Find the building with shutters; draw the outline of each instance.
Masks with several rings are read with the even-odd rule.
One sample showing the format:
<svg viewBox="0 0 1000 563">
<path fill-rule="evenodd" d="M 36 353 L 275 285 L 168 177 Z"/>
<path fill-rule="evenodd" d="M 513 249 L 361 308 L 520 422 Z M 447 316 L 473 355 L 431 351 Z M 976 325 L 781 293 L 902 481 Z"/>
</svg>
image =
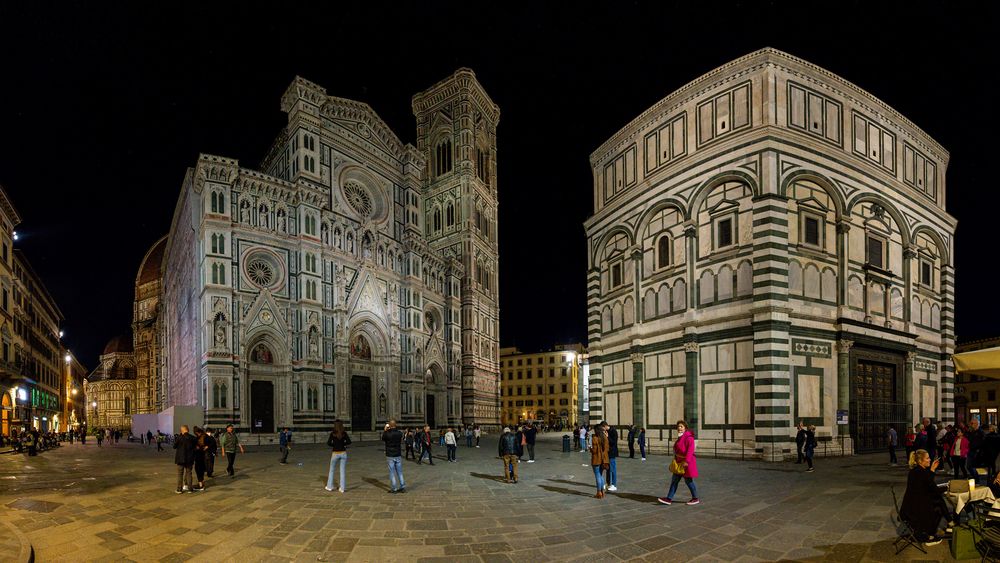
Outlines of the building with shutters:
<svg viewBox="0 0 1000 563">
<path fill-rule="evenodd" d="M 950 154 L 916 125 L 871 94 L 826 70 L 775 49 L 763 49 L 732 61 L 692 81 L 643 112 L 592 153 L 594 213 L 587 221 L 590 419 L 644 426 L 653 445 L 668 443 L 676 420 L 685 418 L 699 439 L 717 439 L 720 450 L 774 458 L 792 451 L 796 420 L 817 425 L 820 440 L 841 440 L 858 451 L 881 449 L 886 426 L 912 424 L 921 417 L 954 419 L 953 239 L 956 222 L 946 211 L 945 172 Z"/>
</svg>

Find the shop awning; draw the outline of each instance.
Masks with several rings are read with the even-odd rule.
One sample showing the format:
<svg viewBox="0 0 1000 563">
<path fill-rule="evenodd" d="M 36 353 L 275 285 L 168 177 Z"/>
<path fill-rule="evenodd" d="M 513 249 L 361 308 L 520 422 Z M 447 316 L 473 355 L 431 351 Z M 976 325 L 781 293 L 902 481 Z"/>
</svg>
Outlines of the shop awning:
<svg viewBox="0 0 1000 563">
<path fill-rule="evenodd" d="M 1000 379 L 1000 347 L 996 347 L 955 354 L 952 356 L 957 372 L 966 374 L 975 375 L 996 379 Z"/>
</svg>

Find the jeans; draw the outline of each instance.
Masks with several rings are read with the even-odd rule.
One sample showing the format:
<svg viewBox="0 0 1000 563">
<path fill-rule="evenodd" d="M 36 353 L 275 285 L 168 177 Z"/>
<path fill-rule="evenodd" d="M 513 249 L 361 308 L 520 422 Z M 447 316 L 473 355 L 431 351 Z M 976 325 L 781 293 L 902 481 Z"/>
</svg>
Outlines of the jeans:
<svg viewBox="0 0 1000 563">
<path fill-rule="evenodd" d="M 603 473 L 601 465 L 593 465 L 592 467 L 595 475 L 597 490 L 599 492 L 603 492 L 604 488 L 604 480 Z"/>
<path fill-rule="evenodd" d="M 645 459 L 646 455 L 645 442 L 644 438 L 639 440 L 640 456 L 641 458 Z"/>
<path fill-rule="evenodd" d="M 234 466 L 236 456 L 236 452 L 227 452 L 226 454 L 228 462 L 227 469 L 227 473 L 232 476 L 235 473 Z"/>
<path fill-rule="evenodd" d="M 683 475 L 673 474 L 667 498 L 672 499 L 677 489 L 679 483 Z M 695 484 L 693 478 L 688 477 L 684 477 L 684 480 L 690 491 L 693 498 L 698 498 L 696 485 Z"/>
<path fill-rule="evenodd" d="M 896 447 L 892 445 L 888 445 L 888 449 L 889 447 L 890 463 L 895 464 L 899 463 L 898 462 L 896 452 Z"/>
<path fill-rule="evenodd" d="M 449 461 L 456 461 L 457 445 L 451 444 L 447 444 L 447 456 Z"/>
<path fill-rule="evenodd" d="M 606 481 L 608 485 L 615 486 L 617 485 L 616 457 L 609 457 L 609 467 L 607 471 Z"/>
<path fill-rule="evenodd" d="M 287 458 L 290 450 L 290 446 L 279 446 L 279 449 L 282 455 L 280 459 L 280 463 L 287 463 Z"/>
<path fill-rule="evenodd" d="M 335 471 L 338 464 L 340 465 L 340 480 L 339 489 L 342 493 L 346 487 L 346 472 L 347 452 L 332 452 L 328 474 L 327 487 L 329 489 L 333 489 Z M 398 460 L 400 458 L 394 458 Z"/>
<path fill-rule="evenodd" d="M 534 451 L 535 445 L 530 443 L 525 445 L 528 453 L 529 459 L 533 461 L 535 457 L 534 455 Z"/>
<path fill-rule="evenodd" d="M 388 457 L 386 458 L 389 470 L 391 490 L 395 491 L 401 489 L 405 489 L 405 482 L 403 476 L 402 461 L 401 457 L 398 456 L 394 457 Z"/>
<path fill-rule="evenodd" d="M 467 447 L 473 447 L 473 438 L 471 434 L 466 437 Z"/>
<path fill-rule="evenodd" d="M 634 451 L 635 441 L 633 440 L 629 440 L 628 444 L 629 448 L 629 456 L 630 458 L 634 458 Z"/>
<path fill-rule="evenodd" d="M 190 489 L 192 485 L 192 465 L 183 465 L 177 464 L 177 490 L 181 490 L 183 486 Z"/>
<path fill-rule="evenodd" d="M 425 453 L 430 464 L 433 465 L 432 452 L 430 445 L 425 444 L 417 460 L 419 464 L 422 460 Z"/>
<path fill-rule="evenodd" d="M 586 439 L 584 438 L 580 438 L 580 450 L 586 450 Z"/>
<path fill-rule="evenodd" d="M 416 457 L 414 453 L 414 448 L 412 444 L 406 444 L 405 449 L 405 455 L 406 459 L 416 459 Z"/>
</svg>

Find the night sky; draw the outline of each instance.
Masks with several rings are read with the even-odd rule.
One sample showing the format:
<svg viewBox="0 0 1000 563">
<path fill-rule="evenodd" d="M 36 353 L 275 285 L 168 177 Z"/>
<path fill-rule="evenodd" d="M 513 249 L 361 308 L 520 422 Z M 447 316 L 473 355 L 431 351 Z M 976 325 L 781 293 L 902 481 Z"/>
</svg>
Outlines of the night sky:
<svg viewBox="0 0 1000 563">
<path fill-rule="evenodd" d="M 529 350 L 586 339 L 584 220 L 593 212 L 589 154 L 633 118 L 682 85 L 728 61 L 765 46 L 781 49 L 840 75 L 877 96 L 917 124 L 950 151 L 947 210 L 959 220 L 956 248 L 957 334 L 959 341 L 1000 335 L 1000 307 L 995 290 L 997 180 L 988 171 L 994 169 L 998 64 L 996 3 L 891 4 L 874 10 L 869 2 L 827 2 L 823 12 L 803 12 L 804 2 L 700 5 L 698 13 L 674 3 L 564 3 L 550 6 L 427 2 L 388 3 L 239 3 L 48 3 L 25 1 L 0 3 L 0 182 L 21 214 L 21 247 L 65 313 L 65 344 L 90 368 L 108 340 L 129 330 L 136 270 L 149 246 L 167 232 L 184 173 L 201 152 L 235 158 L 254 168 L 286 121 L 278 100 L 296 74 L 325 87 L 329 94 L 369 103 L 405 143 L 416 140 L 410 97 L 464 66 L 471 67 L 502 113 L 498 129 L 501 343 Z"/>
</svg>

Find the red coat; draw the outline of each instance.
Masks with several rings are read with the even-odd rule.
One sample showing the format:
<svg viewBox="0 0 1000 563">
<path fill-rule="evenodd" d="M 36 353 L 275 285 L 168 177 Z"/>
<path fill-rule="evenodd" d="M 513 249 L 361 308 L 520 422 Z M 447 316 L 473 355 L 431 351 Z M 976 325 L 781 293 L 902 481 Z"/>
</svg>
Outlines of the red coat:
<svg viewBox="0 0 1000 563">
<path fill-rule="evenodd" d="M 697 464 L 695 454 L 695 442 L 691 430 L 686 430 L 682 436 L 678 438 L 674 445 L 674 457 L 679 462 L 686 462 L 687 464 L 683 477 L 688 478 L 694 478 L 698 477 Z"/>
<path fill-rule="evenodd" d="M 960 457 L 968 457 L 969 448 L 970 444 L 968 437 L 963 435 L 961 438 L 961 442 L 959 446 L 960 453 Z M 947 444 L 947 455 L 952 456 L 956 455 L 954 452 L 954 448 L 955 442 L 958 438 L 953 436 L 951 443 Z"/>
</svg>

